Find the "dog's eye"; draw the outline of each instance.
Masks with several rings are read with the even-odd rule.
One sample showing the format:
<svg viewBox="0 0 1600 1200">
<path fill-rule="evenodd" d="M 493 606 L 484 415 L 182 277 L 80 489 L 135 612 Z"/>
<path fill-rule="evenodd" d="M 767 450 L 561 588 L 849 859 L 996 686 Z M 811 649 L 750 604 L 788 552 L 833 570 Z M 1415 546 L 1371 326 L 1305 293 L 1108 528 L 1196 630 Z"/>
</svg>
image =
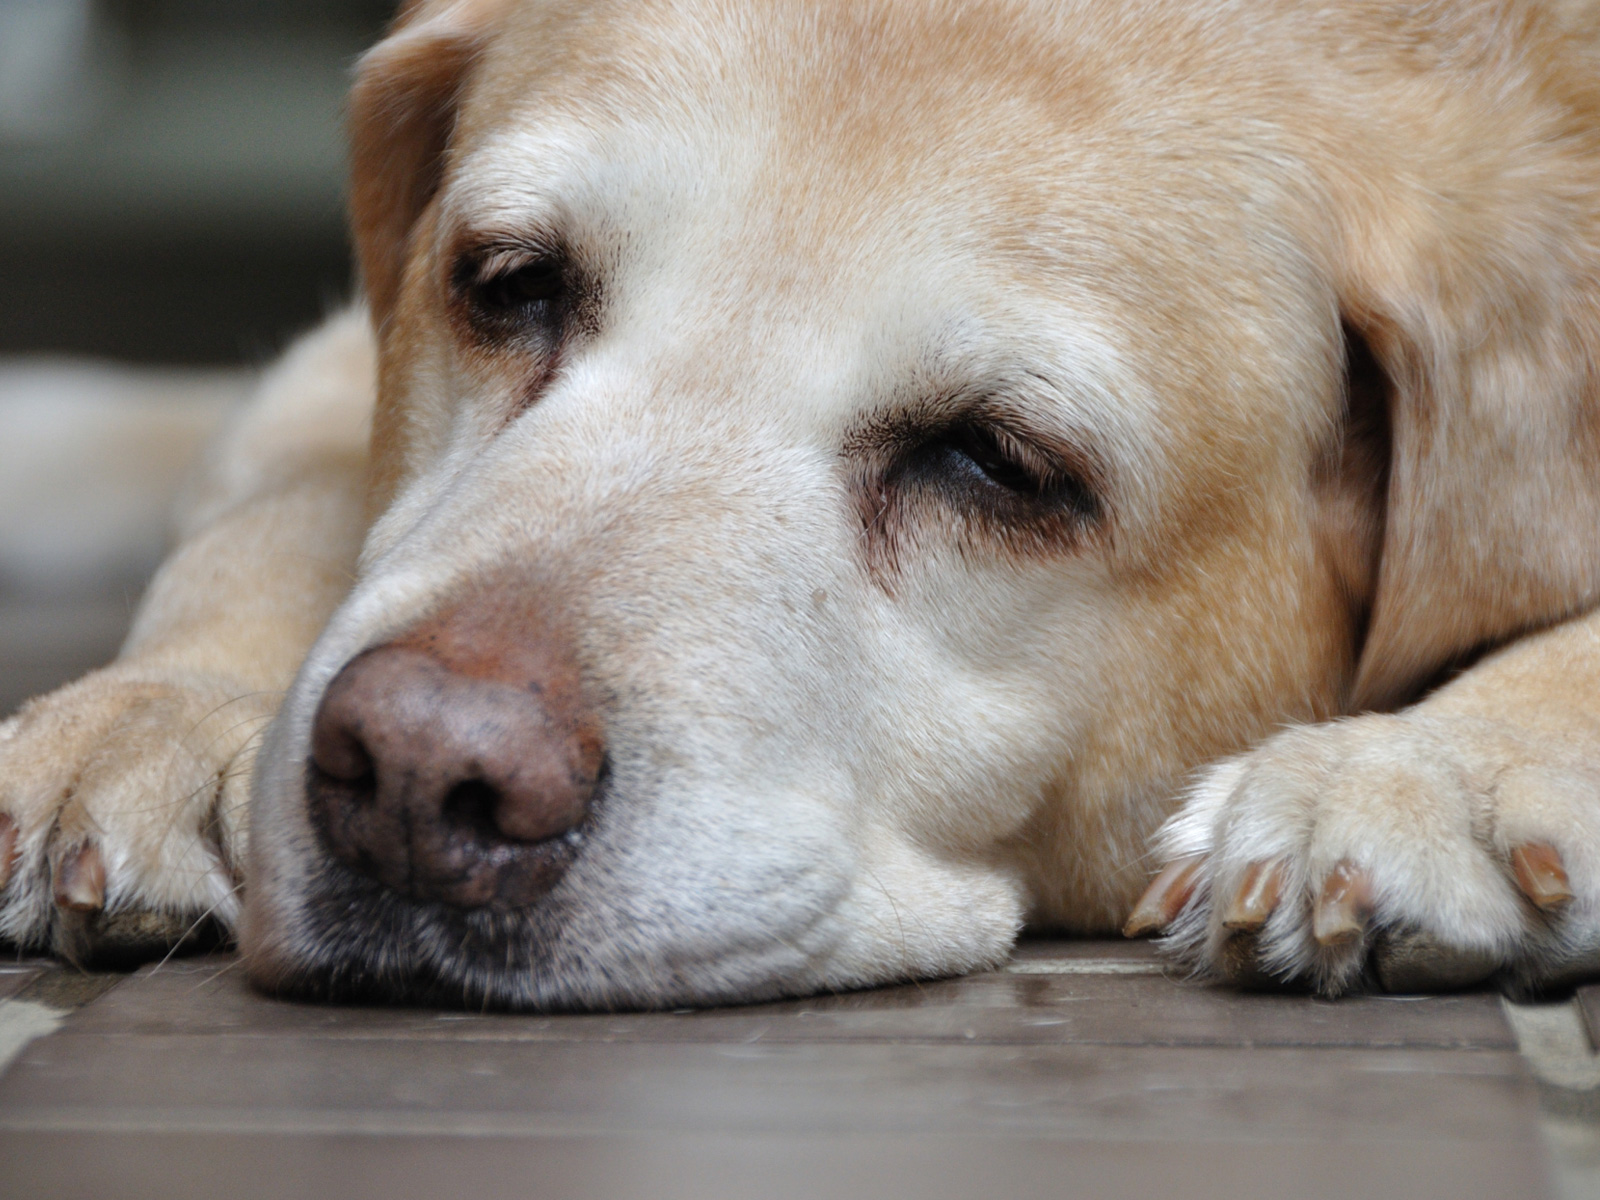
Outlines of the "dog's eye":
<svg viewBox="0 0 1600 1200">
<path fill-rule="evenodd" d="M 507 312 L 524 309 L 538 305 L 548 305 L 560 299 L 564 290 L 564 283 L 559 265 L 547 262 L 538 262 L 500 275 L 479 285 L 477 299 L 484 308 L 499 312 Z"/>
<path fill-rule="evenodd" d="M 472 301 L 482 314 L 497 318 L 538 317 L 559 303 L 565 292 L 564 274 L 559 262 L 540 260 L 492 275 L 477 282 L 471 289 Z"/>
<path fill-rule="evenodd" d="M 1020 460 L 1013 447 L 1002 444 L 1000 437 L 993 429 L 976 425 L 962 425 L 946 433 L 942 439 L 943 449 L 962 466 L 959 460 L 964 459 L 992 484 L 1027 497 L 1037 497 L 1044 489 L 1044 481 L 1031 465 Z"/>
<path fill-rule="evenodd" d="M 925 446 L 923 453 L 938 472 L 966 484 L 1042 507 L 1073 512 L 1086 518 L 1095 516 L 1097 508 L 1094 496 L 1081 478 L 1046 452 L 1002 428 L 983 422 L 964 422 L 942 431 Z"/>
<path fill-rule="evenodd" d="M 558 334 L 569 313 L 571 289 L 567 263 L 558 255 L 529 256 L 525 250 L 481 252 L 464 256 L 455 267 L 451 285 L 471 324 L 483 335 L 495 339 L 512 338 L 531 333 L 542 339 Z"/>
</svg>

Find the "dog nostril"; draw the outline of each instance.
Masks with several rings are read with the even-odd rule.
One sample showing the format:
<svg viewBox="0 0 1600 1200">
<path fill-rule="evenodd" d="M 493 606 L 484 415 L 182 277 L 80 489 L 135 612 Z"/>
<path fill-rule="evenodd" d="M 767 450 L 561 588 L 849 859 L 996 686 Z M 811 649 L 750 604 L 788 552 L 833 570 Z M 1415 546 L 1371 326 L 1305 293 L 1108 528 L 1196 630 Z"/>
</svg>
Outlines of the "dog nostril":
<svg viewBox="0 0 1600 1200">
<path fill-rule="evenodd" d="M 443 823 L 491 844 L 506 836 L 494 817 L 503 802 L 502 794 L 491 785 L 481 780 L 470 780 L 454 786 L 447 794 L 440 809 Z"/>
<path fill-rule="evenodd" d="M 319 719 L 314 726 L 311 755 L 314 766 L 332 779 L 350 783 L 368 782 L 375 788 L 375 768 L 372 756 L 356 731 L 340 721 Z"/>
</svg>

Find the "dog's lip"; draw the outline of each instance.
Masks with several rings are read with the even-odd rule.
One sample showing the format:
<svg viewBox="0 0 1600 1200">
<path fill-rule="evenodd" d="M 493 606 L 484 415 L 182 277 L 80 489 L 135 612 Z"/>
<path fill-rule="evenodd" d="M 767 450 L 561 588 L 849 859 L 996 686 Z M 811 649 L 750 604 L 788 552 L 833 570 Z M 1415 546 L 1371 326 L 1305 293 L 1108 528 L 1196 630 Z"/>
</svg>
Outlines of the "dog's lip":
<svg viewBox="0 0 1600 1200">
<path fill-rule="evenodd" d="M 404 895 L 347 865 L 319 844 L 307 866 L 307 884 L 293 936 L 281 944 L 264 946 L 265 954 L 247 953 L 250 975 L 255 984 L 276 997 L 314 1002 L 410 1004 L 455 1008 L 472 1007 L 527 1008 L 528 1002 L 519 998 L 517 985 L 535 976 L 557 920 L 550 915 L 548 894 L 521 908 L 456 906 L 446 901 Z"/>
<path fill-rule="evenodd" d="M 321 847 L 311 866 L 297 936 L 263 956 L 247 955 L 252 982 L 276 998 L 316 1003 L 411 1005 L 434 1008 L 513 1011 L 548 1010 L 534 995 L 561 922 L 547 894 L 520 909 L 499 906 L 461 907 L 442 900 L 406 896 L 353 869 Z"/>
<path fill-rule="evenodd" d="M 444 904 L 409 902 L 326 857 L 313 875 L 319 879 L 321 896 L 311 902 L 324 911 L 330 925 L 297 938 L 294 950 L 248 966 L 253 984 L 276 998 L 298 1002 L 413 1007 L 484 1013 L 573 1013 L 655 1012 L 668 1008 L 764 1003 L 814 995 L 819 982 L 790 967 L 720 992 L 674 985 L 658 995 L 635 985 L 616 990 L 617 976 L 560 942 L 563 912 L 543 904 L 521 913 L 460 910 Z M 688 959 L 674 957 L 665 974 L 678 977 L 694 974 Z M 724 954 L 705 956 L 696 965 L 707 967 L 727 961 Z M 808 927 L 828 917 L 824 912 L 813 917 Z"/>
</svg>

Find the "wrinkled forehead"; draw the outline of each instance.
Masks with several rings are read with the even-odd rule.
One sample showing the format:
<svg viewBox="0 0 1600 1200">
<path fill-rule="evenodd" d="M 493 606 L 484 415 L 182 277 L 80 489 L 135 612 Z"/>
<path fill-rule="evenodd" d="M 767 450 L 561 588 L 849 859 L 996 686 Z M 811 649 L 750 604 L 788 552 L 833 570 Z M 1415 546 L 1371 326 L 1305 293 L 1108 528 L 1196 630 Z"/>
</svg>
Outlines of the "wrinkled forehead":
<svg viewBox="0 0 1600 1200">
<path fill-rule="evenodd" d="M 970 255 L 997 272 L 1104 279 L 1153 264 L 1152 247 L 1133 260 L 1102 234 L 1107 225 L 1160 221 L 1162 209 L 1189 203 L 1139 163 L 1151 148 L 1123 132 L 1108 146 L 1107 119 L 1127 98 L 1115 96 L 1114 73 L 1062 41 L 1033 5 L 741 3 L 628 3 L 522 6 L 482 61 L 463 105 L 445 197 L 446 217 L 513 228 L 546 222 L 572 238 L 649 234 L 660 240 L 716 242 L 732 260 L 833 277 L 851 268 L 879 280 L 890 260 Z"/>
</svg>

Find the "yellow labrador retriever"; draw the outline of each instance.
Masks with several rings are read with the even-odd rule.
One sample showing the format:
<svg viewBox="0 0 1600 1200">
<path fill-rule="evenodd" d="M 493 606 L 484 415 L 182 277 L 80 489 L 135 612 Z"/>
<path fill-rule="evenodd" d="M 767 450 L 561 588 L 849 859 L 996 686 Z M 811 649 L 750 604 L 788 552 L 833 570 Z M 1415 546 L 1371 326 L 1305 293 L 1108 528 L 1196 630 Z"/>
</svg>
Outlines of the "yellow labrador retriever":
<svg viewBox="0 0 1600 1200">
<path fill-rule="evenodd" d="M 254 980 L 284 993 L 539 1007 L 700 1005 L 964 971 L 1002 960 L 1021 927 L 1169 934 L 1183 960 L 1224 979 L 1418 987 L 1487 979 L 1540 988 L 1600 967 L 1600 4 L 1526 0 L 1049 0 L 423 0 L 361 64 L 352 101 L 352 207 L 366 301 L 293 349 L 222 446 L 120 660 L 0 726 L 0 936 L 84 958 L 146 954 L 208 917 L 239 932 Z"/>
</svg>

